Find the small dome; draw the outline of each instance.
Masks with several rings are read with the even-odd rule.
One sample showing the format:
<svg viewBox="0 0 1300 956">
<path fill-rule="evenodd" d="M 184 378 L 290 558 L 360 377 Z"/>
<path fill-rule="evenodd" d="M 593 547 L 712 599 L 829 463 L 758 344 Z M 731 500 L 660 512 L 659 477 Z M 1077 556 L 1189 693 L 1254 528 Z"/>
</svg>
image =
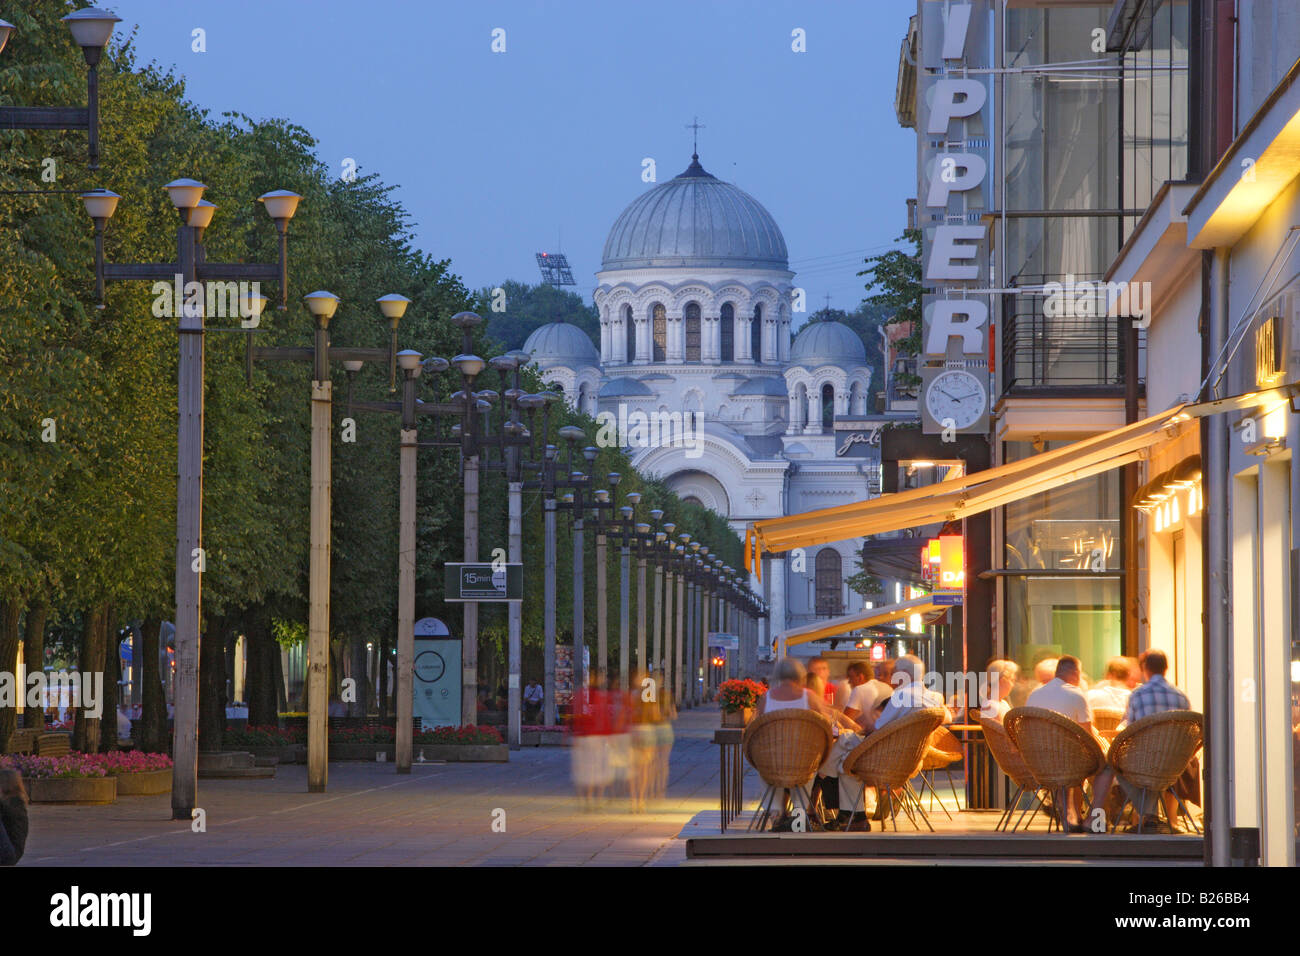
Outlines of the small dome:
<svg viewBox="0 0 1300 956">
<path fill-rule="evenodd" d="M 575 325 L 558 322 L 540 326 L 529 335 L 522 350 L 532 355 L 535 363 L 542 368 L 561 366 L 574 369 L 599 366 L 599 356 L 595 347 L 588 335 Z"/>
<path fill-rule="evenodd" d="M 705 172 L 695 156 L 689 168 L 677 177 L 651 188 L 627 206 L 611 228 L 602 255 L 602 270 L 660 267 L 722 267 L 787 270 L 788 258 L 786 243 L 773 217 L 758 201 L 744 191 Z"/>
<path fill-rule="evenodd" d="M 619 397 L 645 397 L 654 395 L 653 390 L 644 383 L 635 378 L 620 376 L 610 380 L 601 386 L 597 396 L 602 398 Z"/>
<path fill-rule="evenodd" d="M 866 364 L 866 350 L 861 338 L 850 328 L 842 323 L 834 321 L 820 321 L 807 324 L 797 335 L 791 347 L 790 363 L 811 368 L 827 364 L 840 365 L 848 363 L 860 365 Z"/>
<path fill-rule="evenodd" d="M 768 396 L 788 398 L 788 391 L 783 379 L 771 376 L 763 376 L 749 379 L 738 387 L 731 395 L 736 396 Z"/>
</svg>

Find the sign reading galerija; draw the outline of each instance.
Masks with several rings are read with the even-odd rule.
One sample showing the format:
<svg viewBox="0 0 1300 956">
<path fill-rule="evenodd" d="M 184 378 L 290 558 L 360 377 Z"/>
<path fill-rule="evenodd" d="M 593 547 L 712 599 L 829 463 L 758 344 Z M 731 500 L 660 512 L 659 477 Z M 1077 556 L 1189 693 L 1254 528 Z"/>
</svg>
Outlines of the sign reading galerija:
<svg viewBox="0 0 1300 956">
<path fill-rule="evenodd" d="M 970 292 L 990 279 L 988 228 L 981 220 L 990 208 L 992 175 L 988 112 L 989 100 L 988 73 L 980 72 L 990 64 L 989 23 L 992 9 L 988 0 L 956 3 L 945 0 L 921 0 L 920 55 L 917 111 L 921 175 L 923 284 L 929 291 L 922 299 L 921 415 L 925 434 L 988 433 L 989 403 L 988 333 L 990 312 L 987 300 Z"/>
</svg>

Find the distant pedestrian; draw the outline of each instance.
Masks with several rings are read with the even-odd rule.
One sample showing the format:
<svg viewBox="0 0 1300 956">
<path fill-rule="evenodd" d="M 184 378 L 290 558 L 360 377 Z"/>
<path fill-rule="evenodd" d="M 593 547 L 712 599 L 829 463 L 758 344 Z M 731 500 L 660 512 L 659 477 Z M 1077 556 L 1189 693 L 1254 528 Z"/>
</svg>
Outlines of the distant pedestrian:
<svg viewBox="0 0 1300 956">
<path fill-rule="evenodd" d="M 544 687 L 534 678 L 526 685 L 523 696 L 525 708 L 524 722 L 531 725 L 536 725 L 540 720 L 540 714 L 544 698 Z"/>
<path fill-rule="evenodd" d="M 20 774 L 13 770 L 0 770 L 0 866 L 14 866 L 24 854 L 29 824 L 27 807 L 28 797 Z"/>
</svg>

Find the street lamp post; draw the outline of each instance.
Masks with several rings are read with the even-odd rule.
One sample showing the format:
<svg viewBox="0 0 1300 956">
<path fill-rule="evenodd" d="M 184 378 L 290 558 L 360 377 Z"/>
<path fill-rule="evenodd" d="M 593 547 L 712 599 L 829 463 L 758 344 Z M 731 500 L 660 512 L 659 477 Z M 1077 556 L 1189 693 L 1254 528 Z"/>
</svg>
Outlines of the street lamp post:
<svg viewBox="0 0 1300 956">
<path fill-rule="evenodd" d="M 684 671 L 687 654 L 687 626 L 689 619 L 687 608 L 690 599 L 688 547 L 691 537 L 689 533 L 683 532 L 678 536 L 681 543 L 676 547 L 678 574 L 677 581 L 676 658 L 674 677 L 674 696 L 681 706 L 690 707 L 691 703 L 685 680 Z"/>
<path fill-rule="evenodd" d="M 621 691 L 626 692 L 629 687 L 630 653 L 630 566 L 633 519 L 636 504 L 640 501 L 640 492 L 631 492 L 624 497 L 630 503 L 620 508 L 622 519 L 620 523 L 621 540 L 620 553 L 620 665 L 619 686 Z"/>
<path fill-rule="evenodd" d="M 593 510 L 595 514 L 595 553 L 597 616 L 597 662 L 596 669 L 603 687 L 608 677 L 608 601 L 607 597 L 608 561 L 607 547 L 608 543 L 608 531 L 617 524 L 612 518 L 612 512 L 616 506 L 609 489 L 599 489 L 594 494 Z M 611 489 L 616 489 L 621 477 L 618 473 L 611 473 L 606 477 Z M 605 517 L 606 512 L 610 512 L 610 518 Z"/>
<path fill-rule="evenodd" d="M 120 19 L 110 12 L 94 8 L 84 8 L 61 18 L 82 51 L 87 68 L 87 105 L 83 107 L 42 107 L 0 106 L 0 130 L 86 130 L 88 138 L 88 169 L 99 170 L 99 116 L 98 67 L 105 47 Z M 13 24 L 0 20 L 0 52 L 4 49 L 15 28 Z"/>
<path fill-rule="evenodd" d="M 177 232 L 177 260 L 167 263 L 107 263 L 104 259 L 104 233 L 121 197 L 101 188 L 81 194 L 82 202 L 95 227 L 95 273 L 99 308 L 103 308 L 105 282 L 136 280 L 175 282 L 171 313 L 178 319 L 179 342 L 178 381 L 178 450 L 175 650 L 173 776 L 172 803 L 173 819 L 190 819 L 195 805 L 197 781 L 198 674 L 201 580 L 206 561 L 201 538 L 204 406 L 203 402 L 205 313 L 204 282 L 226 280 L 278 281 L 281 311 L 287 307 L 287 247 L 281 242 L 279 264 L 208 263 L 202 239 L 216 206 L 201 203 L 205 185 L 190 179 L 177 179 L 165 186 L 181 220 Z M 283 236 L 301 197 L 284 190 L 259 197 Z M 265 299 L 251 294 L 241 308 L 256 322 Z"/>
<path fill-rule="evenodd" d="M 661 576 L 657 581 L 657 587 L 662 584 L 662 602 L 657 614 L 658 633 L 665 639 L 665 643 L 661 645 L 658 640 L 656 654 L 660 662 L 662 678 L 665 690 L 669 690 L 673 687 L 674 659 L 672 650 L 674 633 L 672 611 L 674 605 L 675 577 L 675 556 L 673 536 L 676 527 L 673 522 L 664 523 L 659 543 Z"/>
<path fill-rule="evenodd" d="M 332 396 L 331 359 L 349 363 L 349 371 L 355 371 L 357 362 L 384 361 L 390 366 L 390 380 L 397 363 L 396 328 L 410 300 L 393 294 L 377 300 L 383 317 L 391 324 L 389 348 L 331 348 L 330 324 L 340 304 L 337 295 L 320 289 L 303 298 L 314 319 L 313 343 L 310 348 L 248 348 L 248 361 L 306 361 L 312 364 L 311 401 L 309 605 L 307 664 L 308 730 L 308 792 L 325 792 L 328 781 L 328 718 L 332 495 Z M 406 541 L 399 540 L 399 574 L 398 735 L 402 734 L 403 633 L 401 569 Z M 419 366 L 418 352 L 405 356 L 403 369 L 413 361 L 416 370 L 404 390 L 412 391 Z M 413 495 L 415 466 L 411 461 L 410 489 L 402 489 Z M 408 714 L 404 733 L 409 737 L 411 720 Z M 403 506 L 399 490 L 399 514 Z M 413 520 L 414 503 L 409 504 Z M 409 550 L 414 551 L 413 534 Z M 413 602 L 413 577 L 410 588 Z"/>
</svg>

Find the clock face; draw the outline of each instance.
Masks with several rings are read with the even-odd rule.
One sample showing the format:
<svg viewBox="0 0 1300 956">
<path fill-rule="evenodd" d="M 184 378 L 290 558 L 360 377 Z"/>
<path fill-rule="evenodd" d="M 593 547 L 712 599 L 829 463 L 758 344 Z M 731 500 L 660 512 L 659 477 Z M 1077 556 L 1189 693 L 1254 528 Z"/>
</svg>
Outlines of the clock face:
<svg viewBox="0 0 1300 956">
<path fill-rule="evenodd" d="M 426 683 L 435 683 L 440 680 L 445 672 L 445 662 L 441 655 L 432 650 L 419 653 L 414 662 L 414 676 L 419 680 Z"/>
<path fill-rule="evenodd" d="M 952 427 L 959 430 L 969 428 L 979 420 L 986 410 L 988 400 L 986 388 L 977 376 L 967 371 L 956 369 L 942 371 L 933 378 L 925 394 L 925 408 L 940 427 Z"/>
</svg>

